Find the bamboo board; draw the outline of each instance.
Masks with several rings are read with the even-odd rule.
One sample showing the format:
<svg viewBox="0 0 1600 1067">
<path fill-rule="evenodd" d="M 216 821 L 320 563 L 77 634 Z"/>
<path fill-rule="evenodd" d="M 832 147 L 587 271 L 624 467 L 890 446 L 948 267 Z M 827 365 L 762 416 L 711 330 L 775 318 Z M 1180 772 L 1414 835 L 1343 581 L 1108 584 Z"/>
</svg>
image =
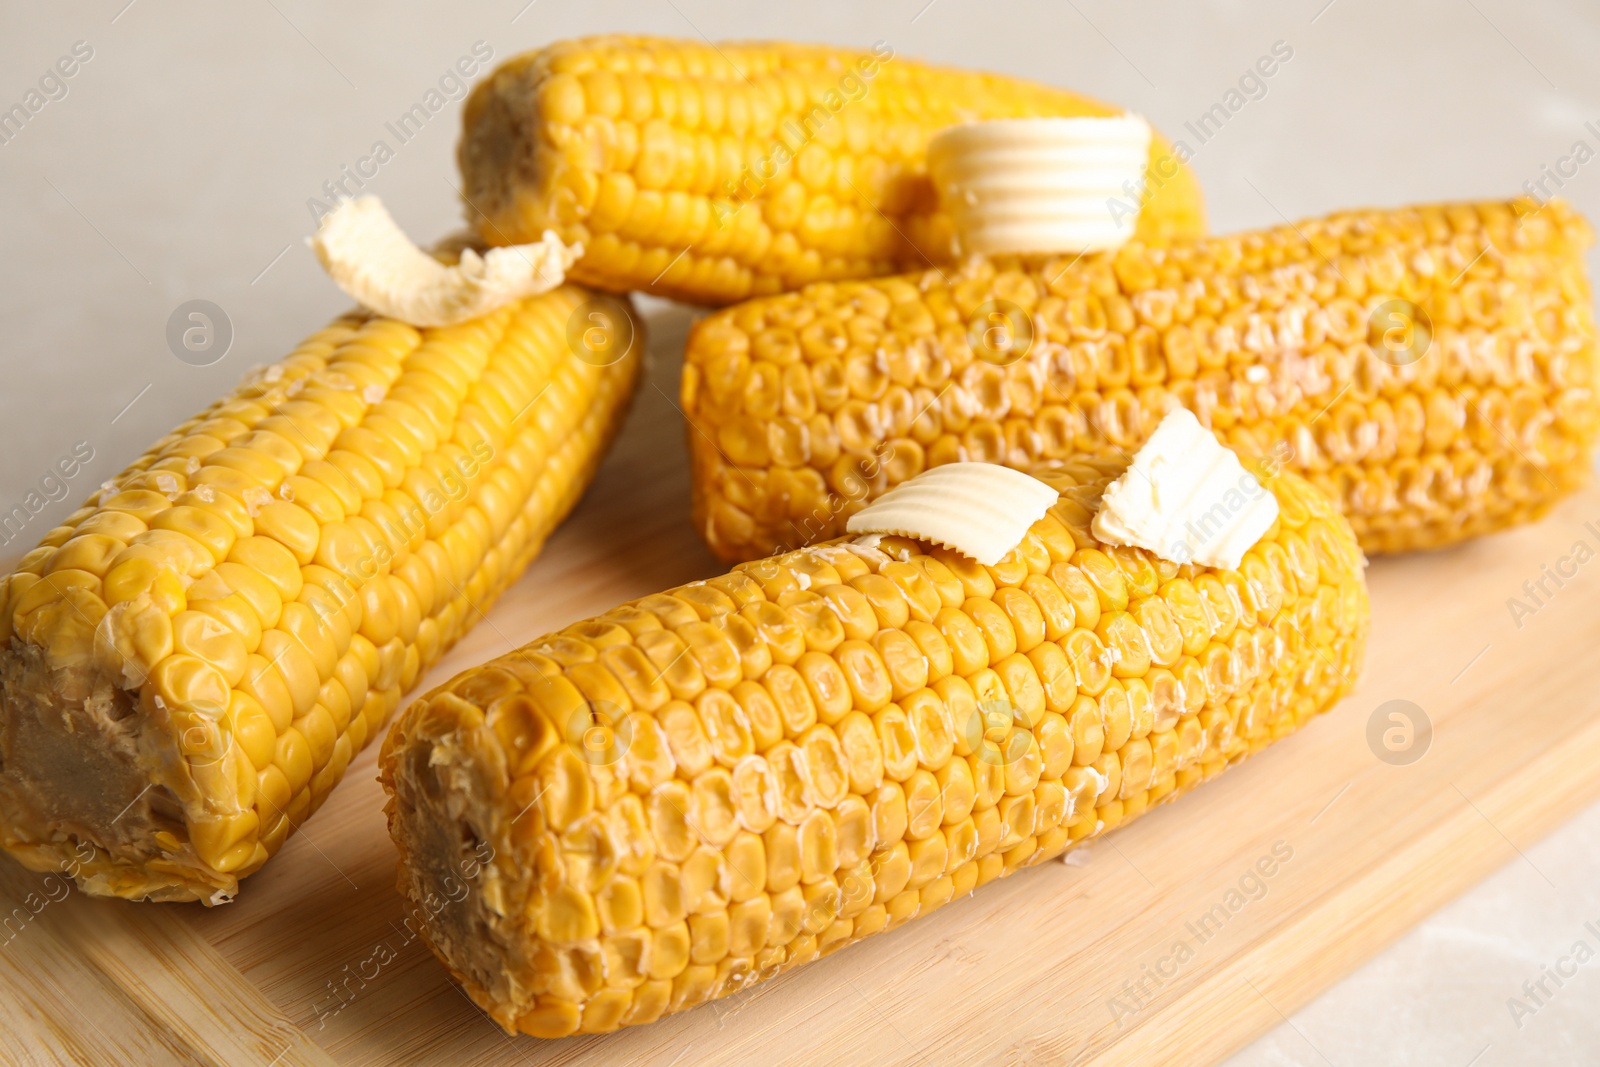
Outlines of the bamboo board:
<svg viewBox="0 0 1600 1067">
<path fill-rule="evenodd" d="M 405 924 L 370 746 L 321 812 L 225 907 L 123 904 L 66 894 L 63 886 L 0 860 L 0 907 L 38 913 L 0 929 L 0 1061 L 261 1064 L 521 1064 L 539 1067 L 603 1065 L 958 1064 L 1034 1065 L 1213 1062 L 1263 1032 L 1430 912 L 1502 864 L 1600 794 L 1600 725 L 1588 662 L 1600 639 L 1600 567 L 1584 568 L 1536 605 L 1522 589 L 1584 541 L 1600 550 L 1600 491 L 1589 489 L 1541 524 L 1450 551 L 1378 562 L 1369 571 L 1375 620 L 1366 673 L 1356 694 L 1302 731 L 1176 804 L 1161 808 L 1094 845 L 1077 865 L 1051 863 L 990 885 L 930 916 L 726 1000 L 628 1032 L 552 1042 L 508 1038 L 465 998 Z M 675 379 L 688 313 L 663 306 L 652 311 L 654 357 L 626 432 L 585 502 L 530 571 L 423 683 L 428 684 L 614 603 L 718 571 L 688 524 L 686 463 Z M 1368 737 L 1402 725 L 1374 712 L 1392 700 L 1410 701 L 1432 724 L 1426 753 L 1413 762 L 1379 759 Z M 1514 618 L 1509 597 L 1535 609 Z"/>
</svg>

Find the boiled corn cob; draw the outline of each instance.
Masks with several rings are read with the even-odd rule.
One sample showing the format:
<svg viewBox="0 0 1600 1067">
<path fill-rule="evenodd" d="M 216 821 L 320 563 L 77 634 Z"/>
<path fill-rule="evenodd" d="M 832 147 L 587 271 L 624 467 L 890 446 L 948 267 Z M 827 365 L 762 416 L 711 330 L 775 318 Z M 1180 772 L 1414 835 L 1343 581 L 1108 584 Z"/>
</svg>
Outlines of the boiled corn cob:
<svg viewBox="0 0 1600 1067">
<path fill-rule="evenodd" d="M 1135 241 L 1112 254 L 970 261 L 958 268 L 858 283 L 815 285 L 797 293 L 751 301 L 703 319 L 690 336 L 681 390 L 693 460 L 696 522 L 715 553 L 731 562 L 836 536 L 854 510 L 926 467 L 964 459 L 1025 467 L 1075 453 L 1104 454 L 1136 448 L 1174 405 L 1189 408 L 1227 443 L 1246 454 L 1284 453 L 1289 464 L 1334 497 L 1369 553 L 1441 546 L 1535 518 L 1586 478 L 1600 420 L 1594 323 L 1583 255 L 1593 236 L 1587 223 L 1564 203 L 1520 201 L 1343 213 L 1301 224 L 1156 248 Z"/>
<path fill-rule="evenodd" d="M 467 210 L 485 242 L 498 245 L 536 239 L 548 228 L 585 249 L 572 277 L 610 291 L 642 290 L 699 304 L 722 304 L 819 280 L 883 275 L 950 259 L 953 233 L 927 176 L 924 154 L 929 137 L 950 124 L 983 118 L 1117 114 L 1115 109 L 1073 93 L 1007 77 L 928 66 L 899 56 L 882 43 L 871 51 L 782 43 L 712 43 L 648 37 L 604 36 L 563 42 L 513 58 L 477 86 L 467 101 L 458 155 Z M 1201 198 L 1191 172 L 1157 139 L 1139 233 L 1149 240 L 1203 233 Z"/>
<path fill-rule="evenodd" d="M 161 441 L 46 537 L 0 585 L 0 844 L 35 871 L 70 866 L 88 893 L 162 900 L 225 901 L 326 798 L 354 754 L 382 728 L 401 695 L 519 573 L 584 490 L 623 414 L 640 358 L 582 360 L 568 349 L 569 322 L 591 295 L 570 285 L 455 327 L 419 331 L 398 321 L 356 314 L 340 319 Z"/>
<path fill-rule="evenodd" d="M 1127 462 L 1097 459 L 1036 472 L 1061 496 L 1020 545 L 992 568 L 908 538 L 829 543 L 758 562 L 611 610 L 457 677 L 412 705 L 387 737 L 381 763 L 391 831 L 402 853 L 400 884 L 430 945 L 470 995 L 506 1029 L 552 1038 L 643 1023 L 727 994 L 927 912 L 995 878 L 1054 856 L 1178 795 L 1301 725 L 1345 694 L 1360 669 L 1369 618 L 1362 559 L 1349 526 L 1325 495 L 1287 471 L 1264 478 L 1282 512 L 1237 570 L 1175 565 L 1142 550 L 1104 547 L 1089 530 L 1098 497 Z"/>
</svg>

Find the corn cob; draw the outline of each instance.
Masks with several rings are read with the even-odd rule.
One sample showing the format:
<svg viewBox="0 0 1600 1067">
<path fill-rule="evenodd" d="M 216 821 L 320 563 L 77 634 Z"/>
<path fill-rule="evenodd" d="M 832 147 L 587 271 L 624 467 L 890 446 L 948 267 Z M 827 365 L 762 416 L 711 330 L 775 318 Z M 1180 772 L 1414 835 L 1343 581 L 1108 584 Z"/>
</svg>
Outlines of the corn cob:
<svg viewBox="0 0 1600 1067">
<path fill-rule="evenodd" d="M 705 318 L 690 334 L 681 401 L 689 420 L 696 521 L 716 555 L 730 562 L 837 536 L 851 513 L 923 468 L 963 459 L 1021 467 L 1077 453 L 1106 454 L 1137 448 L 1169 409 L 1182 405 L 1243 455 L 1277 453 L 1336 500 L 1369 553 L 1441 546 L 1535 518 L 1586 478 L 1600 420 L 1593 313 L 1582 253 L 1593 237 L 1588 224 L 1564 203 L 1520 201 L 1343 213 L 1303 224 L 1154 248 L 1137 242 L 1093 256 L 968 261 L 960 269 L 848 284 L 818 284 L 798 293 L 751 301 Z"/>
<path fill-rule="evenodd" d="M 1323 494 L 1287 471 L 1264 479 L 1282 513 L 1236 571 L 1176 565 L 1141 550 L 1104 547 L 1089 531 L 1095 503 L 1127 461 L 1095 459 L 1038 472 L 1061 496 L 1018 547 L 991 568 L 905 537 L 807 548 L 624 605 L 459 676 L 412 704 L 386 739 L 381 764 L 391 833 L 402 853 L 400 883 L 431 946 L 468 993 L 504 1027 L 546 1037 L 612 1031 L 723 996 L 929 911 L 999 876 L 1052 857 L 1184 792 L 1306 722 L 1344 694 L 1359 671 L 1369 619 L 1362 558 L 1349 526 Z"/>
<path fill-rule="evenodd" d="M 35 871 L 68 867 L 88 893 L 160 900 L 225 901 L 325 799 L 355 753 L 383 727 L 402 694 L 520 572 L 585 488 L 623 414 L 640 359 L 580 359 L 568 350 L 568 323 L 590 294 L 569 286 L 455 327 L 419 331 L 398 321 L 355 314 L 340 319 L 162 440 L 44 539 L 0 586 L 0 844 Z"/>
<path fill-rule="evenodd" d="M 467 101 L 458 155 L 467 210 L 485 242 L 498 245 L 536 239 L 548 228 L 586 249 L 573 278 L 612 291 L 639 290 L 701 304 L 720 304 L 821 280 L 878 276 L 950 259 L 953 228 L 926 176 L 925 149 L 930 136 L 953 123 L 983 118 L 1111 115 L 1120 111 L 1070 92 L 1006 77 L 929 66 L 897 56 L 886 44 L 869 51 L 780 43 L 713 44 L 661 38 L 610 36 L 567 41 L 513 58 L 477 86 Z M 1152 240 L 1203 233 L 1201 196 L 1190 172 L 1159 139 L 1151 144 L 1151 195 L 1140 216 L 1140 235 Z"/>
</svg>

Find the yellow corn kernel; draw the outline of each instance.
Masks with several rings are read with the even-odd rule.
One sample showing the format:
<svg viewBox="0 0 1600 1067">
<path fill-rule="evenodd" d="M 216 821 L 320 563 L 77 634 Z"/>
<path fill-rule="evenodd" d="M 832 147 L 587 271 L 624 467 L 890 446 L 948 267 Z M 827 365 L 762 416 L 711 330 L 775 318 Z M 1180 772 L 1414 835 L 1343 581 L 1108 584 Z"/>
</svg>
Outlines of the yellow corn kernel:
<svg viewBox="0 0 1600 1067">
<path fill-rule="evenodd" d="M 534 555 L 583 490 L 618 425 L 640 365 L 636 354 L 605 365 L 570 350 L 569 330 L 594 296 L 570 285 L 450 329 L 425 330 L 356 313 L 340 320 L 288 359 L 263 370 L 115 478 L 1 585 L 0 737 L 10 716 L 29 716 L 84 737 L 122 737 L 77 719 L 140 711 L 134 745 L 85 754 L 84 768 L 35 766 L 0 750 L 0 845 L 34 870 L 74 870 L 85 891 L 164 900 L 226 901 L 332 789 L 355 752 L 378 731 L 406 688 L 470 626 Z M 499 700 L 489 718 L 518 771 L 539 765 L 568 724 L 548 728 L 526 696 Z M 547 817 L 523 821 L 530 833 L 564 829 L 591 811 L 596 793 L 581 764 L 552 775 Z M 106 806 L 107 760 L 149 781 L 112 830 L 102 826 L 122 804 Z M 590 912 L 568 899 L 552 910 L 557 929 L 575 937 L 590 928 Z M 728 826 L 732 786 L 711 784 L 701 811 Z M 717 738 L 741 756 L 737 715 L 728 714 Z M 100 845 L 88 864 L 65 843 L 77 838 Z"/>
<path fill-rule="evenodd" d="M 415 901 L 455 900 L 421 928 L 475 1001 L 512 1032 L 597 1032 L 644 1021 L 725 994 L 930 911 L 982 884 L 1104 833 L 1298 727 L 1350 690 L 1359 671 L 1369 621 L 1361 558 L 1350 526 L 1328 497 L 1291 472 L 1265 477 L 1283 515 L 1234 573 L 1168 563 L 1140 550 L 1107 549 L 1091 536 L 1092 505 L 1128 461 L 1086 458 L 1036 471 L 1060 497 L 1014 552 L 991 568 L 902 537 L 871 546 L 830 543 L 741 566 L 725 577 L 642 599 L 466 673 L 414 704 L 393 728 L 381 763 L 392 834 L 402 854 L 401 891 Z M 633 711 L 607 744 L 590 746 L 563 721 L 589 723 L 600 705 L 639 685 L 626 677 L 654 660 L 650 648 L 702 662 L 692 697 Z M 475 889 L 451 897 L 443 874 L 474 848 L 493 854 L 474 870 Z M 605 983 L 579 981 L 569 951 L 577 944 L 606 961 Z M 914 679 L 898 661 L 940 646 Z M 738 644 L 737 662 L 766 665 L 747 678 L 721 640 Z M 1194 609 L 1214 596 L 1227 610 Z M 664 626 L 686 635 L 664 645 Z M 734 643 L 735 619 L 751 626 Z"/>
<path fill-rule="evenodd" d="M 701 320 L 690 336 L 680 398 L 690 420 L 695 522 L 718 557 L 733 563 L 838 535 L 850 515 L 895 483 L 905 440 L 885 428 L 916 416 L 923 465 L 982 459 L 1023 469 L 1076 454 L 1114 455 L 1136 449 L 1170 409 L 1185 406 L 1241 455 L 1300 473 L 1337 502 L 1368 553 L 1441 546 L 1536 518 L 1587 478 L 1600 424 L 1600 367 L 1583 253 L 1593 238 L 1588 224 L 1565 203 L 1522 201 L 1345 213 L 1257 232 L 1155 245 L 1135 240 L 1114 253 L 970 261 L 959 268 L 864 282 L 829 284 L 747 302 Z M 839 417 L 816 420 L 778 460 L 717 450 L 725 429 L 764 419 L 758 385 L 773 373 L 802 372 L 828 385 L 855 358 L 881 361 L 891 386 L 840 402 Z M 849 323 L 832 349 L 792 345 L 796 321 Z M 1117 649 L 1116 635 L 1080 613 L 1076 623 Z M 1197 641 L 1192 612 L 1174 618 L 1180 641 Z M 1068 498 L 1057 507 L 1062 522 L 1080 517 L 1084 502 Z M 1023 653 L 1038 631 L 1030 612 L 1017 635 Z M 971 628 L 961 623 L 951 642 L 960 662 Z M 1054 597 L 1046 628 L 1069 625 Z M 994 636 L 981 618 L 972 620 L 986 640 Z"/>
<path fill-rule="evenodd" d="M 950 124 L 984 118 L 1115 115 L 1119 110 L 1077 94 L 1017 79 L 932 66 L 899 55 L 885 43 L 867 51 L 788 43 L 734 43 L 614 36 L 567 41 L 512 58 L 481 82 L 467 100 L 458 157 L 467 201 L 483 239 L 493 245 L 536 240 L 548 229 L 586 248 L 571 276 L 611 291 L 641 290 L 703 304 L 720 304 L 824 280 L 875 276 L 953 259 L 953 226 L 927 176 L 925 151 L 930 136 Z M 1191 173 L 1161 139 L 1155 139 L 1138 233 L 1151 241 L 1203 233 L 1200 193 Z M 751 421 L 723 436 L 724 446 L 752 458 L 770 455 L 766 426 Z M 813 352 L 837 342 L 843 331 L 822 328 L 802 332 L 798 343 Z M 602 314 L 594 322 L 600 348 L 621 342 Z M 770 403 L 781 375 L 770 364 L 762 393 Z M 850 377 L 870 383 L 872 371 L 857 365 Z"/>
</svg>

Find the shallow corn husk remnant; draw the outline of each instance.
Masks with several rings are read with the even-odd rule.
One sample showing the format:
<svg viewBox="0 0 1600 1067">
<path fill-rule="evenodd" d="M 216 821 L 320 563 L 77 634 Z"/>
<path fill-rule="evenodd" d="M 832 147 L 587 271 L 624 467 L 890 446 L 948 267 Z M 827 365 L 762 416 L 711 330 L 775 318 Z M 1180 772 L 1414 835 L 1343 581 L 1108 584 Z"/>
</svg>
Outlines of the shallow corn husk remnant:
<svg viewBox="0 0 1600 1067">
<path fill-rule="evenodd" d="M 354 754 L 383 728 L 403 693 L 517 576 L 582 493 L 621 419 L 641 361 L 637 353 L 604 365 L 569 349 L 569 324 L 592 295 L 569 285 L 455 327 L 426 330 L 358 313 L 340 319 L 160 441 L 59 526 L 0 583 L 0 845 L 31 869 L 74 871 L 81 889 L 97 895 L 221 903 L 326 799 Z"/>
<path fill-rule="evenodd" d="M 935 132 L 957 123 L 991 118 L 1120 115 L 1121 110 L 1063 90 L 1002 76 L 931 66 L 899 55 L 884 41 L 868 51 L 789 43 L 720 43 L 634 36 L 602 36 L 566 41 L 510 59 L 476 87 L 467 102 L 458 156 L 468 214 L 486 243 L 499 245 L 538 240 L 547 229 L 586 248 L 571 277 L 612 292 L 638 290 L 712 306 L 823 280 L 885 275 L 952 259 L 953 227 L 927 175 L 926 145 Z M 1165 141 L 1155 138 L 1145 196 L 1120 194 L 1146 240 L 1199 235 L 1205 229 L 1198 183 Z"/>
<path fill-rule="evenodd" d="M 1257 468 L 1282 510 L 1236 571 L 1173 564 L 1143 550 L 1107 548 L 1089 530 L 1100 495 L 1128 462 L 1099 459 L 1037 471 L 1060 495 L 1016 549 L 991 568 L 910 538 L 835 542 L 736 567 L 731 573 L 631 602 L 459 676 L 413 703 L 388 736 L 381 762 L 391 830 L 402 855 L 400 891 L 416 904 L 424 936 L 466 991 L 506 1029 L 550 1038 L 641 1024 L 725 995 L 931 911 L 993 879 L 1061 854 L 1188 790 L 1302 725 L 1348 691 L 1360 670 L 1369 618 L 1362 557 L 1349 525 L 1326 496 L 1296 475 Z"/>
<path fill-rule="evenodd" d="M 1292 226 L 1155 247 L 1136 241 L 1111 254 L 971 261 L 959 268 L 855 283 L 825 284 L 728 308 L 701 321 L 689 337 L 681 404 L 697 430 L 690 433 L 696 523 L 721 559 L 736 561 L 837 536 L 855 510 L 926 467 L 967 459 L 1024 468 L 1079 453 L 1109 454 L 1136 450 L 1171 408 L 1182 405 L 1242 455 L 1278 456 L 1334 497 L 1368 552 L 1391 552 L 1444 545 L 1536 518 L 1587 478 L 1600 419 L 1594 320 L 1583 254 L 1593 239 L 1589 224 L 1564 203 L 1520 200 L 1338 214 Z"/>
</svg>

